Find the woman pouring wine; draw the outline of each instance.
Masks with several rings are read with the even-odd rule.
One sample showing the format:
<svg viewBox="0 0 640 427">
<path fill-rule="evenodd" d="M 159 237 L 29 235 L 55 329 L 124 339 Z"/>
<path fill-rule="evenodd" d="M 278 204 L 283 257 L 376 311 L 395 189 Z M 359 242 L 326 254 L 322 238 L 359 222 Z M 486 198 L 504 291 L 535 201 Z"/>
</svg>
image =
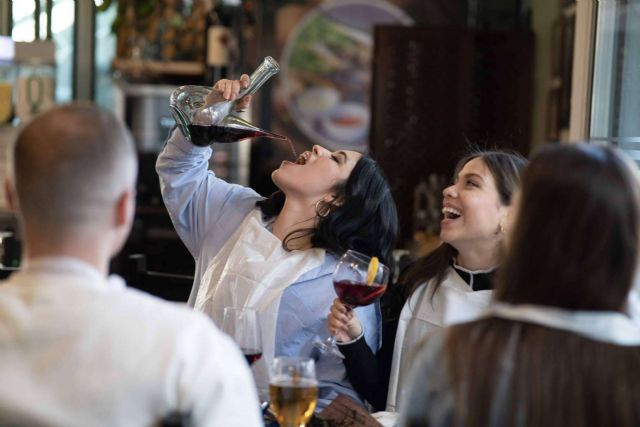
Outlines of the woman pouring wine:
<svg viewBox="0 0 640 427">
<path fill-rule="evenodd" d="M 349 248 L 377 258 L 389 266 L 397 232 L 397 213 L 388 185 L 375 161 L 361 153 L 345 150 L 331 152 L 319 146 L 301 154 L 295 163 L 286 161 L 271 175 L 279 190 L 266 200 L 250 188 L 225 182 L 206 169 L 213 150 L 209 147 L 196 147 L 175 128 L 156 164 L 164 200 L 178 234 L 196 260 L 195 278 L 188 304 L 206 313 L 220 326 L 224 307 L 249 307 L 258 311 L 262 328 L 263 358 L 254 365 L 257 386 L 264 398 L 268 387 L 267 368 L 275 356 L 315 357 L 318 382 L 318 408 L 322 409 L 340 393 L 360 400 L 346 377 L 345 369 L 340 359 L 315 349 L 313 342 L 327 338 L 326 311 L 335 296 L 332 284 L 332 274 L 339 257 Z M 380 345 L 380 313 L 378 304 L 355 309 L 365 328 L 365 340 L 374 352 Z M 249 85 L 249 76 L 243 75 L 239 81 L 221 80 L 215 85 L 207 102 L 237 98 L 239 91 Z M 244 109 L 250 100 L 248 96 L 236 102 L 236 109 Z"/>
</svg>

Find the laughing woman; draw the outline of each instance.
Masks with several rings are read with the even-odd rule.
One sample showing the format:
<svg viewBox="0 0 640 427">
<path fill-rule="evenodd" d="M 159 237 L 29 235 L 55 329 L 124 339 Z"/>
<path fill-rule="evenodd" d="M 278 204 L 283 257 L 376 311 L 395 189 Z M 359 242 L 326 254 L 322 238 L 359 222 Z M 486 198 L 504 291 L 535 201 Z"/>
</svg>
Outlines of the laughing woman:
<svg viewBox="0 0 640 427">
<path fill-rule="evenodd" d="M 406 300 L 398 317 L 397 312 L 385 321 L 382 349 L 375 356 L 360 335 L 368 329 L 362 327 L 357 313 L 350 313 L 336 298 L 328 318 L 328 329 L 335 333 L 341 351 L 344 355 L 348 375 L 355 387 L 375 409 L 396 412 L 403 389 L 404 372 L 408 365 L 416 344 L 427 334 L 444 326 L 476 318 L 488 305 L 491 298 L 493 274 L 498 265 L 503 236 L 503 226 L 510 210 L 511 197 L 518 184 L 520 172 L 526 163 L 520 155 L 499 151 L 480 151 L 468 155 L 459 162 L 454 174 L 454 183 L 443 191 L 443 216 L 440 235 L 442 244 L 430 254 L 416 262 L 399 280 Z"/>
<path fill-rule="evenodd" d="M 283 355 L 315 358 L 319 385 L 318 408 L 322 408 L 340 393 L 358 398 L 346 376 L 345 369 L 339 358 L 316 351 L 312 342 L 327 338 L 326 313 L 335 296 L 331 276 L 339 257 L 350 248 L 378 258 L 389 266 L 397 232 L 397 213 L 388 185 L 378 166 L 370 157 L 348 150 L 331 152 L 317 145 L 302 154 L 295 163 L 285 161 L 271 176 L 280 191 L 265 199 L 249 188 L 224 182 L 207 169 L 212 149 L 193 146 L 176 128 L 171 135 L 156 164 L 164 200 L 178 234 L 196 260 L 195 282 L 188 303 L 206 313 L 220 326 L 225 306 L 250 307 L 258 310 L 262 324 L 263 358 L 253 366 L 257 384 L 263 398 L 268 388 L 268 365 L 273 357 Z M 364 338 L 374 352 L 380 344 L 380 312 L 378 304 L 356 309 L 367 330 Z M 239 81 L 221 80 L 214 87 L 213 94 L 223 99 L 235 99 L 241 87 L 247 87 L 250 79 L 244 74 Z"/>
</svg>

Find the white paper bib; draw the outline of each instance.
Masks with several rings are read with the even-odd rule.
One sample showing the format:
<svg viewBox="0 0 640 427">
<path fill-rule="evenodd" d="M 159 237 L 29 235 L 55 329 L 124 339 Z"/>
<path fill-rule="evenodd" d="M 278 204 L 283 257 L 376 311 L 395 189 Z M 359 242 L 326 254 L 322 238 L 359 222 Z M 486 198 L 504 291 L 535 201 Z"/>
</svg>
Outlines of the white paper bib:
<svg viewBox="0 0 640 427">
<path fill-rule="evenodd" d="M 269 371 L 275 352 L 275 339 L 279 304 L 283 292 L 302 275 L 324 264 L 325 250 L 316 248 L 302 251 L 286 251 L 282 246 L 282 242 L 266 228 L 261 218 L 261 211 L 256 209 L 247 216 L 238 229 L 210 262 L 202 278 L 201 285 L 197 295 L 194 308 L 205 313 L 212 318 L 218 327 L 222 327 L 223 311 L 226 306 L 254 308 L 258 311 L 261 324 L 263 356 L 252 368 L 258 389 L 263 394 L 268 389 Z"/>
<path fill-rule="evenodd" d="M 574 333 L 593 340 L 621 346 L 640 346 L 640 326 L 633 322 L 631 318 L 619 312 L 581 311 L 566 310 L 554 307 L 527 304 L 515 305 L 504 303 L 494 303 L 488 311 L 486 315 L 505 319 L 530 323 Z"/>
<path fill-rule="evenodd" d="M 387 411 L 396 412 L 400 406 L 400 398 L 403 391 L 403 378 L 410 369 L 411 356 L 415 350 L 418 343 L 428 334 L 445 326 L 470 321 L 479 317 L 483 314 L 490 303 L 492 294 L 492 290 L 473 291 L 465 281 L 451 268 L 432 300 L 431 295 L 431 288 L 433 281 L 423 285 L 414 292 L 404 305 L 400 317 L 395 342 L 387 402 Z"/>
</svg>

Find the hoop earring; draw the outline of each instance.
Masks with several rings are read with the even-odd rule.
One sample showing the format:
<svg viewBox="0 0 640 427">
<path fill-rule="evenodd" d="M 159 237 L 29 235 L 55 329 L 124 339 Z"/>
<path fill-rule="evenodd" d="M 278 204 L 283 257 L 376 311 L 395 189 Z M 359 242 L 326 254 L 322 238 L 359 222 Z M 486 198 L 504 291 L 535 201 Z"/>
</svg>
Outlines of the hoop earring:
<svg viewBox="0 0 640 427">
<path fill-rule="evenodd" d="M 318 217 L 323 218 L 327 217 L 331 211 L 331 204 L 324 201 L 325 200 L 319 199 L 315 204 L 315 212 Z M 321 204 L 322 202 L 324 205 L 323 207 Z"/>
<path fill-rule="evenodd" d="M 504 234 L 505 232 L 504 223 L 507 219 L 509 216 L 509 212 L 506 212 L 499 224 L 499 232 L 500 234 Z"/>
</svg>

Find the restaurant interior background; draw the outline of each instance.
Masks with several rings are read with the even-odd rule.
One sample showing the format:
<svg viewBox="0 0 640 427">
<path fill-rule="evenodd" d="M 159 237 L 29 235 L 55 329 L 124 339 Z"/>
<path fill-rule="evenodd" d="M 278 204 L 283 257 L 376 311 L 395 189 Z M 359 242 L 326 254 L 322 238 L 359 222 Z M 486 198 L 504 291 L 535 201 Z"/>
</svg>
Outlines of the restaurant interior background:
<svg viewBox="0 0 640 427">
<path fill-rule="evenodd" d="M 527 154 L 541 144 L 585 142 L 619 145 L 639 162 L 640 158 L 640 0 L 119 0 L 0 0 L 0 176 L 11 177 L 9 156 L 16 133 L 29 118 L 52 105 L 77 100 L 90 100 L 112 111 L 128 124 L 136 141 L 140 163 L 136 217 L 130 240 L 111 268 L 130 279 L 135 285 L 170 299 L 185 299 L 190 281 L 194 261 L 177 237 L 162 202 L 153 163 L 173 122 L 167 102 L 172 90 L 183 84 L 211 85 L 212 75 L 236 77 L 252 70 L 267 54 L 275 57 L 283 69 L 259 91 L 246 118 L 260 127 L 290 136 L 299 152 L 316 144 L 367 151 L 380 163 L 390 181 L 399 210 L 402 230 L 399 248 L 418 253 L 437 242 L 442 189 L 449 180 L 455 159 L 472 143 L 482 147 L 509 147 Z M 220 177 L 252 187 L 265 196 L 274 190 L 269 173 L 292 154 L 284 143 L 256 139 L 235 144 L 215 144 L 211 167 Z M 0 189 L 0 260 L 4 269 L 19 268 L 19 232 Z M 214 27 L 226 26 L 225 36 L 215 40 L 204 36 Z M 215 14 L 207 11 L 215 3 Z"/>
</svg>

